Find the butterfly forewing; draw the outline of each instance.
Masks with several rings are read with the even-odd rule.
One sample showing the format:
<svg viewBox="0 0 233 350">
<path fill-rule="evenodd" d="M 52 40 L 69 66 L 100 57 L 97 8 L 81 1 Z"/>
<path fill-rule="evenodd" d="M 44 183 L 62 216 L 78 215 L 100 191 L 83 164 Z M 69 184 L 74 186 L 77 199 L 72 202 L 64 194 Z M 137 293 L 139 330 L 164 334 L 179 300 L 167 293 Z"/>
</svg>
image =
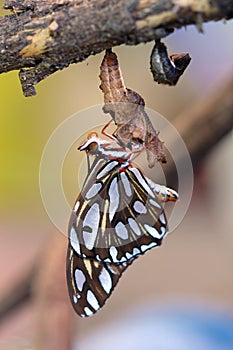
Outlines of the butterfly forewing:
<svg viewBox="0 0 233 350">
<path fill-rule="evenodd" d="M 69 228 L 69 232 L 71 244 L 76 253 L 81 257 L 95 259 L 102 262 L 112 263 L 121 263 L 127 261 L 140 254 L 160 244 L 167 231 L 167 221 L 161 204 L 152 189 L 147 180 L 138 168 L 128 164 L 122 166 L 122 162 L 115 160 L 104 161 L 101 159 L 95 163 L 87 180 L 76 202 L 70 221 Z"/>
<path fill-rule="evenodd" d="M 82 317 L 87 317 L 92 315 L 101 309 L 110 296 L 114 288 L 118 282 L 122 274 L 125 270 L 132 262 L 133 260 L 120 264 L 114 264 L 93 260 L 95 259 L 82 258 L 76 254 L 71 245 L 69 243 L 67 259 L 67 281 L 70 298 L 74 310 Z"/>
</svg>

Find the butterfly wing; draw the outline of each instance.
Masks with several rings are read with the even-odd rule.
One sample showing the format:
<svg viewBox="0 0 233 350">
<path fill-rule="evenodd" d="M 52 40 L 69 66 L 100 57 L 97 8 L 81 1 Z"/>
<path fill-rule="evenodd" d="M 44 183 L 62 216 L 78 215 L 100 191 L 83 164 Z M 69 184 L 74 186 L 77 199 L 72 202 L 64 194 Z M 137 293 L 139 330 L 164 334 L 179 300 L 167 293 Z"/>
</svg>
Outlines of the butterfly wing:
<svg viewBox="0 0 233 350">
<path fill-rule="evenodd" d="M 113 262 L 124 261 L 141 254 L 154 247 L 161 245 L 163 239 L 167 232 L 167 220 L 162 206 L 157 197 L 150 187 L 142 172 L 136 167 L 130 167 L 124 172 L 119 172 L 116 177 L 112 182 L 112 188 L 114 180 L 115 189 L 111 192 L 109 189 L 110 202 L 114 203 L 111 209 L 108 213 L 110 224 L 112 228 L 109 239 L 111 256 Z M 118 204 L 113 194 L 115 192 L 119 192 L 119 202 Z"/>
<path fill-rule="evenodd" d="M 100 158 L 93 167 L 75 204 L 71 217 L 69 225 L 69 236 L 71 244 L 76 253 L 81 257 L 95 259 L 99 261 L 110 263 L 121 263 L 129 260 L 156 246 L 160 245 L 167 232 L 167 221 L 162 207 L 156 195 L 151 188 L 145 177 L 137 167 L 130 166 L 122 167 L 121 161 L 115 160 L 106 161 Z"/>
<path fill-rule="evenodd" d="M 86 258 L 82 258 L 78 255 L 76 253 L 69 243 L 67 258 L 67 282 L 70 299 L 73 307 L 77 314 L 78 314 L 82 317 L 86 317 L 91 316 L 101 309 L 108 299 L 123 273 L 133 260 L 127 262 L 122 264 L 114 264 L 102 262 Z"/>
</svg>

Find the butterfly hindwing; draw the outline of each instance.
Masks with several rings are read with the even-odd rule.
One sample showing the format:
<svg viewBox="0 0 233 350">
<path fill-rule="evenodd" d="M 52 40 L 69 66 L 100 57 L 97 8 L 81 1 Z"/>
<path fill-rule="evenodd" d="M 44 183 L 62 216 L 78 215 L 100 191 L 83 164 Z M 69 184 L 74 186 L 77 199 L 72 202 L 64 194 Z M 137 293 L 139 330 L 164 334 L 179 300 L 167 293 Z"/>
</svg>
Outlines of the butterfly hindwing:
<svg viewBox="0 0 233 350">
<path fill-rule="evenodd" d="M 110 296 L 123 273 L 133 260 L 120 264 L 114 264 L 97 261 L 93 259 L 83 258 L 77 255 L 69 243 L 67 258 L 67 281 L 70 298 L 74 310 L 82 317 L 86 317 L 91 316 L 102 308 Z"/>
</svg>

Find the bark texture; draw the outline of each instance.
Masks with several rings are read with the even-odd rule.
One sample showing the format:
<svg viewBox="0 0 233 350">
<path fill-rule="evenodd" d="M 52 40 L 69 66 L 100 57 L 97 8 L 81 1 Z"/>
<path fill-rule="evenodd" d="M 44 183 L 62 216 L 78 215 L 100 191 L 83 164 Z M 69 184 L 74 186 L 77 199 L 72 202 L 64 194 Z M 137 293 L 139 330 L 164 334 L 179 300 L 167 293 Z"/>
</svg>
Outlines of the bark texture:
<svg viewBox="0 0 233 350">
<path fill-rule="evenodd" d="M 96 54 L 108 48 L 123 44 L 132 45 L 161 38 L 171 33 L 173 29 L 192 24 L 196 24 L 200 31 L 202 22 L 214 20 L 229 19 L 233 17 L 233 0 L 198 0 L 85 0 L 81 1 L 75 0 L 47 0 L 39 1 L 27 0 L 21 1 L 7 0 L 4 8 L 12 10 L 12 14 L 0 18 L 0 73 L 20 69 L 20 79 L 25 97 L 36 94 L 34 85 L 56 71 L 65 68 L 70 64 L 82 61 L 92 54 Z"/>
</svg>

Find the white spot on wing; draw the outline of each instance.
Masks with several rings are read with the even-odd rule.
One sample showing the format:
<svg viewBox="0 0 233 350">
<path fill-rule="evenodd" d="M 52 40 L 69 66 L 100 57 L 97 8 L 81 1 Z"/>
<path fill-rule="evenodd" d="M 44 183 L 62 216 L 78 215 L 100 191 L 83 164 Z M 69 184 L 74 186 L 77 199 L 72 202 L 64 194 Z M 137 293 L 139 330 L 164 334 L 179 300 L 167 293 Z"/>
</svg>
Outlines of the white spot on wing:
<svg viewBox="0 0 233 350">
<path fill-rule="evenodd" d="M 128 252 L 126 252 L 126 259 L 129 260 L 132 258 L 132 254 L 131 254 Z"/>
<path fill-rule="evenodd" d="M 100 307 L 97 299 L 94 294 L 91 290 L 88 290 L 87 293 L 87 300 L 90 305 L 97 311 Z"/>
<path fill-rule="evenodd" d="M 84 311 L 86 315 L 86 316 L 90 316 L 94 314 L 93 313 L 88 307 L 84 307 Z"/>
<path fill-rule="evenodd" d="M 109 218 L 110 222 L 111 222 L 119 205 L 119 191 L 117 182 L 117 178 L 115 177 L 112 181 L 109 188 L 109 197 L 110 201 L 109 208 Z"/>
<path fill-rule="evenodd" d="M 122 172 L 120 173 L 121 181 L 122 183 L 126 194 L 128 197 L 132 196 L 132 191 L 131 186 L 126 174 L 124 173 L 126 172 Z"/>
<path fill-rule="evenodd" d="M 140 254 L 141 254 L 140 250 L 138 248 L 134 248 L 133 251 L 133 256 Z"/>
<path fill-rule="evenodd" d="M 137 200 L 137 201 L 134 202 L 133 207 L 136 212 L 140 214 L 146 214 L 147 210 L 144 204 L 141 202 Z"/>
<path fill-rule="evenodd" d="M 85 200 L 88 200 L 92 198 L 97 194 L 98 194 L 98 193 L 102 187 L 102 184 L 100 183 L 97 183 L 93 184 L 86 194 L 85 198 L 87 199 Z"/>
<path fill-rule="evenodd" d="M 101 285 L 108 295 L 112 288 L 112 280 L 110 275 L 108 271 L 103 267 L 101 272 L 99 276 L 99 280 L 101 284 Z"/>
<path fill-rule="evenodd" d="M 78 201 L 77 201 L 74 206 L 73 210 L 76 214 L 80 205 L 80 202 Z"/>
<path fill-rule="evenodd" d="M 139 170 L 139 169 L 133 167 L 128 169 L 134 174 L 137 179 L 139 183 L 152 198 L 155 198 L 155 196 L 153 192 L 147 183 L 145 179 L 141 174 Z"/>
<path fill-rule="evenodd" d="M 160 239 L 161 237 L 161 233 L 159 232 L 158 231 L 156 228 L 151 226 L 147 224 L 144 224 L 144 226 L 146 230 L 152 237 Z"/>
<path fill-rule="evenodd" d="M 161 206 L 155 201 L 151 199 L 149 199 L 150 204 L 157 208 L 161 209 Z"/>
<path fill-rule="evenodd" d="M 166 228 L 165 227 L 161 227 L 161 235 L 164 236 L 166 232 Z"/>
<path fill-rule="evenodd" d="M 141 247 L 141 251 L 144 252 L 156 246 L 157 244 L 154 242 L 153 242 L 148 245 L 142 245 Z"/>
<path fill-rule="evenodd" d="M 118 262 L 117 256 L 118 252 L 116 248 L 116 247 L 113 246 L 109 248 L 110 255 L 111 255 L 113 263 L 114 262 Z"/>
<path fill-rule="evenodd" d="M 117 165 L 118 165 L 118 162 L 116 161 L 112 161 L 108 163 L 107 163 L 103 169 L 99 172 L 96 178 L 99 179 L 103 176 L 109 172 Z"/>
<path fill-rule="evenodd" d="M 86 278 L 82 270 L 78 269 L 76 269 L 75 272 L 75 279 L 76 285 L 79 291 L 81 292 L 83 288 L 83 286 L 86 280 Z"/>
<path fill-rule="evenodd" d="M 159 217 L 160 221 L 165 225 L 166 223 L 165 216 L 163 212 Z"/>
<path fill-rule="evenodd" d="M 87 212 L 83 222 L 83 229 L 86 226 L 90 228 L 91 232 L 83 230 L 83 237 L 85 245 L 87 248 L 87 249 L 91 250 L 94 246 L 98 230 L 100 218 L 99 204 L 98 203 L 94 203 Z"/>
<path fill-rule="evenodd" d="M 78 301 L 78 299 L 76 295 L 73 295 L 73 302 L 76 304 Z"/>
<path fill-rule="evenodd" d="M 141 231 L 136 221 L 132 218 L 128 218 L 128 222 L 130 226 L 130 227 L 138 237 L 139 236 L 141 235 Z"/>
<path fill-rule="evenodd" d="M 146 245 L 142 245 L 141 247 L 141 251 L 144 252 L 147 250 L 148 250 L 148 246 Z"/>
<path fill-rule="evenodd" d="M 70 242 L 72 247 L 79 256 L 81 254 L 79 241 L 78 238 L 77 234 L 74 228 L 75 227 L 72 227 L 70 233 Z"/>
<path fill-rule="evenodd" d="M 115 227 L 115 231 L 118 237 L 122 238 L 123 239 L 127 239 L 129 237 L 127 228 L 125 226 L 122 222 L 118 222 L 116 226 Z"/>
</svg>

